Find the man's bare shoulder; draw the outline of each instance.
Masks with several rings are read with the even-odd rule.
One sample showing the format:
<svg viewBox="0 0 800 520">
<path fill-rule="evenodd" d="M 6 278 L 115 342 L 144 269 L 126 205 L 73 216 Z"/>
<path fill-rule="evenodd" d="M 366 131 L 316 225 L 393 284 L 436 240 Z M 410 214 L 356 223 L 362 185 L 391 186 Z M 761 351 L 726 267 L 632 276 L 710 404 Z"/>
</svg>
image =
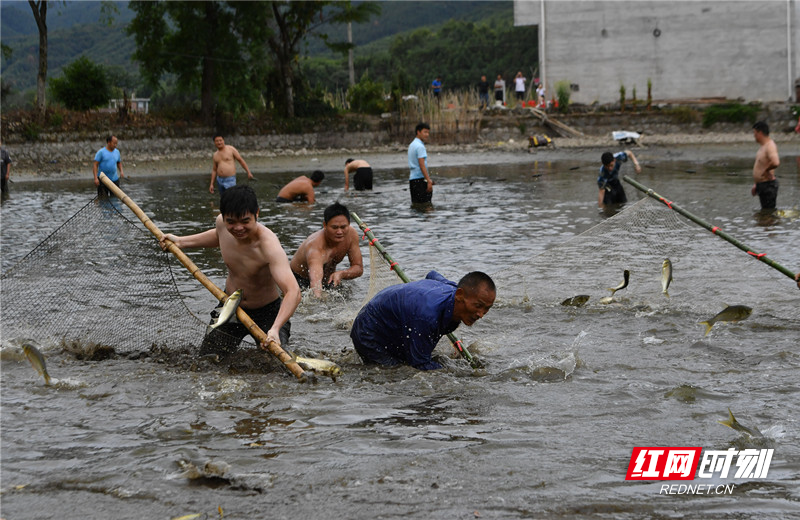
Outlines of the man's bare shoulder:
<svg viewBox="0 0 800 520">
<path fill-rule="evenodd" d="M 269 228 L 262 223 L 258 222 L 258 239 L 273 240 L 278 241 L 277 235 Z"/>
<path fill-rule="evenodd" d="M 353 227 L 351 225 L 348 229 L 347 238 L 350 243 L 355 242 L 357 245 L 360 241 L 360 236 L 359 232 Z"/>
<path fill-rule="evenodd" d="M 773 139 L 769 139 L 765 144 L 765 147 L 768 152 L 773 153 L 777 153 L 777 145 Z"/>
</svg>

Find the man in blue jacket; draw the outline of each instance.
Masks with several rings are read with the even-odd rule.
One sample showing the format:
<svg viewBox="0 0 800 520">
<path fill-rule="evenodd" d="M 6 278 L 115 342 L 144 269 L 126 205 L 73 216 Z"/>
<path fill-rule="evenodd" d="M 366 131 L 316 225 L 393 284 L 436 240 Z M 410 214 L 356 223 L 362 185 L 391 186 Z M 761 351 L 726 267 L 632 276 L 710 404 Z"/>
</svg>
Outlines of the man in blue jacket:
<svg viewBox="0 0 800 520">
<path fill-rule="evenodd" d="M 434 271 L 430 271 L 424 280 L 391 286 L 381 291 L 362 308 L 355 320 L 350 335 L 356 350 L 364 362 L 389 366 L 405 364 L 421 370 L 430 370 L 442 368 L 440 364 L 432 360 L 432 352 L 442 336 L 454 331 L 460 323 L 470 326 L 485 315 L 493 304 L 496 296 L 495 284 L 489 276 L 484 273 L 476 271 L 467 274 L 456 284 Z"/>
</svg>

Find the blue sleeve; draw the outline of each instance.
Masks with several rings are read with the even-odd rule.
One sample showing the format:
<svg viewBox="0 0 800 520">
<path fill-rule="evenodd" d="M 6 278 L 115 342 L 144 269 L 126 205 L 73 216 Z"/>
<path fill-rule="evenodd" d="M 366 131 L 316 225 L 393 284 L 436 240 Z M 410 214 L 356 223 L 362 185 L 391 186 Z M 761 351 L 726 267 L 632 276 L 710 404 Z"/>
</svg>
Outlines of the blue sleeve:
<svg viewBox="0 0 800 520">
<path fill-rule="evenodd" d="M 431 355 L 438 342 L 439 337 L 437 333 L 435 321 L 429 317 L 418 315 L 409 323 L 408 330 L 414 332 L 409 334 L 406 342 L 408 350 L 409 364 L 413 367 L 422 370 L 432 370 L 442 368 L 440 364 L 432 360 Z"/>
<path fill-rule="evenodd" d="M 443 368 L 441 364 L 435 361 L 431 360 L 427 362 L 422 364 L 413 365 L 413 368 L 420 370 L 437 370 Z"/>
<path fill-rule="evenodd" d="M 433 270 L 427 274 L 425 278 L 447 284 L 452 286 L 457 287 L 456 283 L 447 279 L 437 272 Z"/>
<path fill-rule="evenodd" d="M 96 154 L 95 153 L 94 161 L 101 162 L 102 160 L 102 149 L 98 150 Z"/>
<path fill-rule="evenodd" d="M 617 161 L 622 162 L 627 162 L 628 158 L 627 154 L 623 151 L 621 151 L 614 155 L 614 157 Z"/>
</svg>

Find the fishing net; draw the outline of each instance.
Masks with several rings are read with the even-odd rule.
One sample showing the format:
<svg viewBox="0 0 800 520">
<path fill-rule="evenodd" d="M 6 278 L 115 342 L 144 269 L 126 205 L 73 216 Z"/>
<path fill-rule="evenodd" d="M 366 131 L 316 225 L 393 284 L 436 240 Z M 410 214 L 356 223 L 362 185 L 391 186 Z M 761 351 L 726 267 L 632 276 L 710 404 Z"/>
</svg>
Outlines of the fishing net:
<svg viewBox="0 0 800 520">
<path fill-rule="evenodd" d="M 658 202 L 646 197 L 587 231 L 528 260 L 492 274 L 498 289 L 496 306 L 514 306 L 559 305 L 568 298 L 580 295 L 590 296 L 587 306 L 600 305 L 602 299 L 613 295 L 609 289 L 622 284 L 624 269 L 630 272 L 629 285 L 602 303 L 624 303 L 629 306 L 640 305 L 643 309 L 666 305 L 672 310 L 707 313 L 722 310 L 726 304 L 743 304 L 753 307 L 764 301 L 776 318 L 800 319 L 795 286 L 785 275 L 752 257 Z M 673 280 L 668 290 L 669 298 L 662 293 L 662 262 L 668 258 L 672 262 Z M 771 251 L 768 256 L 779 263 L 791 261 L 786 251 Z"/>
<path fill-rule="evenodd" d="M 206 323 L 198 319 L 184 304 L 173 277 L 170 254 L 162 252 L 151 234 L 125 217 L 109 199 L 93 199 L 2 276 L 1 304 L 2 308 L 2 337 L 4 341 L 16 338 L 33 339 L 43 344 L 72 343 L 109 347 L 119 353 L 129 353 L 154 347 L 181 348 L 199 345 L 205 333 Z"/>
<path fill-rule="evenodd" d="M 338 328 L 349 330 L 352 326 L 353 321 L 360 310 L 366 304 L 381 290 L 392 285 L 403 283 L 395 271 L 392 270 L 389 265 L 374 245 L 369 244 L 369 283 L 366 294 L 362 300 L 353 303 L 349 303 L 335 321 Z"/>
<path fill-rule="evenodd" d="M 2 276 L 0 296 L 2 339 L 29 338 L 43 343 L 77 342 L 86 345 L 109 346 L 119 353 L 139 352 L 156 347 L 168 349 L 196 349 L 202 341 L 207 328 L 207 317 L 198 318 L 185 304 L 173 275 L 173 266 L 182 269 L 172 255 L 161 251 L 151 234 L 127 218 L 112 203 L 95 199 L 85 206 Z M 743 303 L 754 308 L 762 302 L 776 319 L 800 319 L 794 284 L 778 272 L 647 197 L 591 229 L 524 262 L 492 274 L 498 289 L 496 307 L 555 305 L 572 296 L 589 295 L 587 306 L 594 306 L 623 280 L 623 270 L 630 270 L 630 285 L 615 294 L 613 300 L 631 306 L 664 305 L 704 315 L 721 310 L 725 304 Z M 374 246 L 370 246 L 369 288 L 362 302 L 351 304 L 335 322 L 342 328 L 349 328 L 358 310 L 381 289 L 402 282 Z M 661 271 L 664 258 L 671 259 L 674 275 L 668 298 L 661 291 Z M 791 262 L 788 251 L 768 255 L 777 262 Z"/>
</svg>

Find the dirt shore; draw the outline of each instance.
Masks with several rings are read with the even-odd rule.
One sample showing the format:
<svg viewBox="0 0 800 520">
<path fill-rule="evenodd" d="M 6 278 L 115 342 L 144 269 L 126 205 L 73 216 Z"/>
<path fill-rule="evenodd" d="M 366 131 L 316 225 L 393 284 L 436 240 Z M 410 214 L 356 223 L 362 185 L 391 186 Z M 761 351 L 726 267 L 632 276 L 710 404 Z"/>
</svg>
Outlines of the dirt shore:
<svg viewBox="0 0 800 520">
<path fill-rule="evenodd" d="M 725 133 L 646 135 L 636 144 L 619 144 L 609 135 L 554 139 L 554 147 L 529 149 L 527 140 L 522 139 L 461 145 L 428 145 L 430 167 L 441 167 L 469 164 L 502 164 L 541 161 L 567 161 L 596 163 L 602 151 L 629 148 L 645 163 L 649 160 L 677 160 L 699 164 L 726 158 L 753 158 L 758 147 L 750 133 Z M 364 158 L 376 168 L 405 168 L 407 144 L 395 144 L 361 149 L 309 149 L 274 151 L 239 149 L 254 174 L 274 172 L 310 172 L 317 169 L 327 172 L 340 172 L 347 157 Z M 178 154 L 166 155 L 150 160 L 126 155 L 125 142 L 121 140 L 120 144 L 125 174 L 130 177 L 194 174 L 201 172 L 210 172 L 212 149 L 190 150 Z M 12 164 L 11 178 L 21 182 L 87 178 L 92 176 L 92 161 L 88 156 L 86 161 L 55 165 L 45 171 L 37 165 L 17 161 Z M 800 150 L 800 134 L 772 133 L 782 156 L 797 155 Z"/>
</svg>

